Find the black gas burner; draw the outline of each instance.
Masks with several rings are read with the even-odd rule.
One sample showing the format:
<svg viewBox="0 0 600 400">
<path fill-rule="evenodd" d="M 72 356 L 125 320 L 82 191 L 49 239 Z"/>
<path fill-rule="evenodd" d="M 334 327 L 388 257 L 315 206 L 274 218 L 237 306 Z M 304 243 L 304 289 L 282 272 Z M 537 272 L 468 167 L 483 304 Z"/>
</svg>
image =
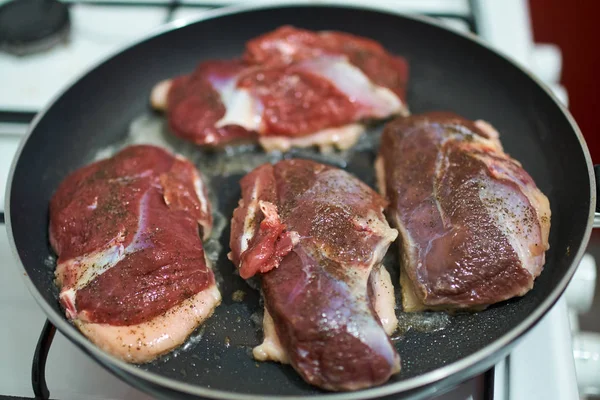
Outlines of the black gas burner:
<svg viewBox="0 0 600 400">
<path fill-rule="evenodd" d="M 11 0 L 0 7 L 0 49 L 9 53 L 22 56 L 47 50 L 62 42 L 66 41 L 69 35 L 70 27 L 69 9 L 66 5 L 56 0 Z"/>
</svg>

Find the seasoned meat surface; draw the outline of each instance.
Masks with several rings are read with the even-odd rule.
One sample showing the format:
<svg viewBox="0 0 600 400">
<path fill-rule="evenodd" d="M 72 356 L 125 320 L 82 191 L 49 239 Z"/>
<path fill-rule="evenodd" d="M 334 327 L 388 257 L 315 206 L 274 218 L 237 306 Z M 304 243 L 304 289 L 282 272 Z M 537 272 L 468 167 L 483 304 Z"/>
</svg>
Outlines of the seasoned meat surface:
<svg viewBox="0 0 600 400">
<path fill-rule="evenodd" d="M 151 146 L 130 146 L 112 157 L 78 169 L 65 179 L 50 201 L 50 241 L 57 255 L 56 281 L 60 289 L 60 299 L 68 317 L 99 346 L 128 361 L 137 362 L 147 361 L 179 344 L 208 316 L 220 301 L 213 274 L 206 261 L 200 232 L 208 238 L 212 227 L 211 209 L 203 181 L 195 167 L 183 157 L 174 156 L 159 148 Z"/>
<path fill-rule="evenodd" d="M 243 58 L 251 64 L 270 65 L 285 65 L 307 59 L 317 58 L 324 55 L 335 55 L 347 57 L 350 62 L 357 67 L 374 83 L 393 91 L 404 103 L 406 99 L 406 88 L 408 77 L 408 65 L 405 59 L 388 53 L 377 41 L 343 32 L 329 31 L 316 32 L 287 25 L 249 41 Z"/>
<path fill-rule="evenodd" d="M 534 279 L 541 273 L 545 260 L 545 252 L 549 247 L 548 239 L 551 213 L 548 200 L 519 162 L 504 153 L 497 132 L 484 121 L 469 121 L 452 113 L 429 113 L 395 120 L 385 127 L 376 167 L 380 182 L 380 189 L 389 201 L 388 213 L 401 235 L 401 278 L 404 308 L 408 311 L 423 309 L 442 308 L 451 309 L 478 308 L 524 294 L 533 287 Z"/>
<path fill-rule="evenodd" d="M 307 147 L 316 145 L 326 149 L 333 147 L 344 149 L 353 145 L 364 130 L 363 121 L 387 118 L 394 115 L 408 115 L 404 95 L 408 71 L 406 62 L 402 58 L 390 55 L 377 42 L 343 33 L 313 32 L 286 27 L 249 41 L 242 59 L 207 61 L 200 63 L 194 72 L 159 83 L 152 92 L 151 101 L 155 108 L 166 110 L 170 127 L 176 135 L 201 145 L 217 146 L 232 142 L 257 141 L 267 150 L 287 150 L 291 147 Z"/>
<path fill-rule="evenodd" d="M 394 300 L 387 273 L 380 272 L 382 257 L 398 233 L 389 227 L 383 213 L 386 201 L 362 182 L 340 169 L 310 161 L 296 159 L 260 166 L 241 180 L 242 198 L 232 218 L 230 259 L 237 265 L 241 276 L 245 278 L 260 274 L 266 308 L 265 323 L 265 342 L 254 351 L 256 359 L 272 359 L 290 363 L 307 382 L 329 390 L 352 390 L 381 384 L 400 369 L 399 357 L 386 334 L 394 330 L 395 315 L 389 316 Z M 381 295 L 378 304 L 373 297 L 373 292 Z M 379 309 L 384 317 L 376 315 Z"/>
</svg>

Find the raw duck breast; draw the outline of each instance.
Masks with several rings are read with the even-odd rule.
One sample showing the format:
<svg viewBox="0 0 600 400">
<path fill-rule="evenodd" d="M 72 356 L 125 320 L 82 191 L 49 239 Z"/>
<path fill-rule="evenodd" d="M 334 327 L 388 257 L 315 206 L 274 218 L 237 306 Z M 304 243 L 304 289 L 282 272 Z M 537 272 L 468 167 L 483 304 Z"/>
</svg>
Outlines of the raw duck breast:
<svg viewBox="0 0 600 400">
<path fill-rule="evenodd" d="M 264 342 L 252 351 L 257 360 L 272 360 L 289 364 L 309 383 L 328 390 L 355 390 L 381 384 L 400 370 L 400 359 L 388 337 L 397 327 L 394 293 L 389 275 L 381 263 L 387 249 L 397 236 L 397 231 L 390 228 L 383 214 L 386 203 L 376 192 L 345 171 L 308 160 L 295 159 L 259 166 L 241 180 L 242 197 L 232 219 L 229 257 L 238 268 L 241 276 L 247 280 L 256 275 L 260 277 L 265 306 L 263 326 Z"/>
<path fill-rule="evenodd" d="M 130 146 L 111 157 L 81 168 L 69 175 L 60 185 L 50 202 L 50 242 L 58 257 L 55 275 L 60 291 L 59 298 L 68 318 L 93 342 L 104 350 L 128 362 L 137 363 L 147 362 L 183 343 L 193 330 L 209 317 L 221 299 L 212 271 L 205 257 L 202 240 L 209 236 L 212 226 L 211 208 L 203 181 L 194 166 L 183 157 L 174 156 L 159 148 L 151 146 Z"/>
<path fill-rule="evenodd" d="M 346 149 L 354 145 L 365 129 L 364 122 L 383 119 L 396 115 L 408 115 L 405 99 L 405 89 L 408 76 L 407 61 L 387 52 L 375 41 L 339 32 L 313 32 L 286 26 L 248 42 L 246 51 L 240 60 L 211 60 L 200 63 L 193 73 L 164 81 L 156 85 L 151 96 L 151 103 L 155 109 L 166 110 L 170 128 L 176 135 L 200 145 L 219 146 L 234 142 L 258 142 L 267 150 L 288 150 L 292 147 L 305 147 L 318 146 L 324 152 L 333 148 Z"/>
<path fill-rule="evenodd" d="M 416 311 L 426 309 L 481 309 L 491 304 L 526 294 L 532 288 L 544 265 L 550 227 L 551 212 L 548 200 L 519 162 L 504 152 L 497 131 L 485 121 L 470 121 L 451 113 L 429 113 L 396 120 L 385 126 L 376 166 L 380 189 L 389 202 L 387 211 L 400 236 L 401 260 L 401 282 L 404 311 Z"/>
</svg>

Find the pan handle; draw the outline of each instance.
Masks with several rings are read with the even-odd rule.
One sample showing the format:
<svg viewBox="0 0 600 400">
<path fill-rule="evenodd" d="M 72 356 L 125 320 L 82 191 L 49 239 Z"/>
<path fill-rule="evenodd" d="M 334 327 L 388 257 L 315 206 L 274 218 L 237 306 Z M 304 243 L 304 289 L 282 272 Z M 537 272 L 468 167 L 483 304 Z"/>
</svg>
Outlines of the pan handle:
<svg viewBox="0 0 600 400">
<path fill-rule="evenodd" d="M 32 366 L 32 383 L 35 399 L 45 400 L 50 398 L 49 390 L 48 390 L 45 378 L 45 372 L 47 356 L 55 334 L 56 329 L 50 321 L 46 320 L 35 350 Z"/>
<path fill-rule="evenodd" d="M 600 202 L 597 200 L 600 196 L 600 164 L 595 164 L 594 167 L 595 176 L 596 184 L 596 199 L 597 199 L 594 219 L 593 226 L 595 228 L 600 228 Z"/>
</svg>

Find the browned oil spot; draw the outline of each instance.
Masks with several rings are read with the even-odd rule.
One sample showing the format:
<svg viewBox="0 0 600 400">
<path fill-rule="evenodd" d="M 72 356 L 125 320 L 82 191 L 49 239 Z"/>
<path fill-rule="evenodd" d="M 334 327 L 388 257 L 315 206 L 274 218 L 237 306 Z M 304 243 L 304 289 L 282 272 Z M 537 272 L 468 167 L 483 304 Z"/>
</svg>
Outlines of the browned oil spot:
<svg viewBox="0 0 600 400">
<path fill-rule="evenodd" d="M 243 301 L 246 294 L 247 293 L 242 290 L 236 290 L 232 295 L 232 300 L 236 302 L 241 302 Z"/>
</svg>

